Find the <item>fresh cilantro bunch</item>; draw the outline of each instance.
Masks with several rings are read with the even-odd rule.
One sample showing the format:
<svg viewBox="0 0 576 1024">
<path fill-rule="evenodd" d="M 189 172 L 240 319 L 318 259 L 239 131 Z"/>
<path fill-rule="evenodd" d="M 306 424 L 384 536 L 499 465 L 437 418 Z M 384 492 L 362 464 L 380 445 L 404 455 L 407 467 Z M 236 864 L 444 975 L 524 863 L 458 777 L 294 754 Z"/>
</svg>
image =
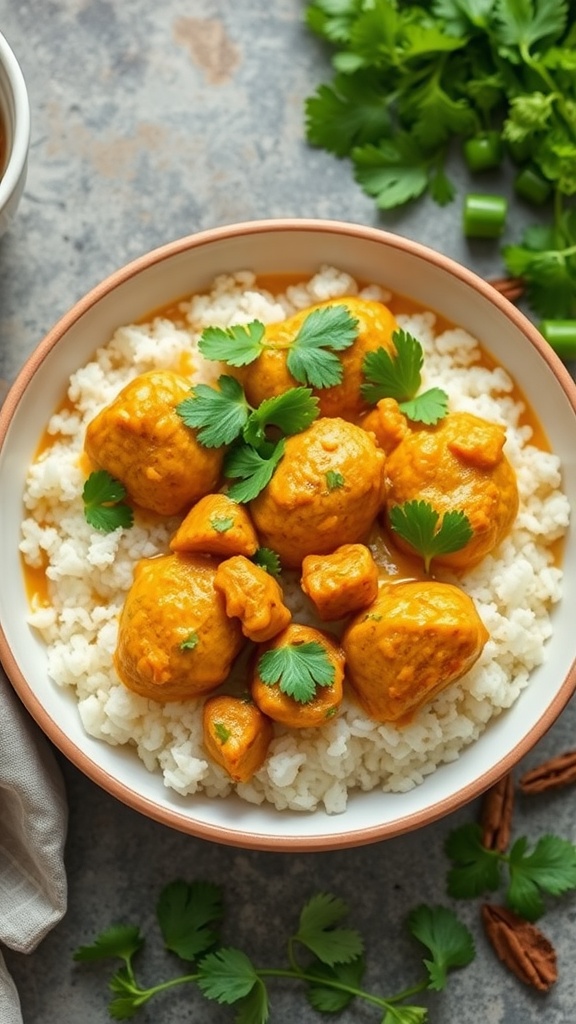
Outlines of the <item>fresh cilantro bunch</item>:
<svg viewBox="0 0 576 1024">
<path fill-rule="evenodd" d="M 306 131 L 309 142 L 351 161 L 355 179 L 382 211 L 398 207 L 428 193 L 441 206 L 454 199 L 455 188 L 447 172 L 447 156 L 456 143 L 472 172 L 497 167 L 503 159 L 517 166 L 516 191 L 521 198 L 538 205 L 549 201 L 550 223 L 547 230 L 530 229 L 518 245 L 506 246 L 502 254 L 509 274 L 525 279 L 529 304 L 538 315 L 553 318 L 576 318 L 576 46 L 575 7 L 569 0 L 437 0 L 425 4 L 392 0 L 314 0 L 306 6 L 306 24 L 332 48 L 334 75 L 305 102 Z"/>
<path fill-rule="evenodd" d="M 108 1013 L 113 1020 L 128 1020 L 157 995 L 180 985 L 195 985 L 206 999 L 235 1007 L 237 1024 L 266 1024 L 270 1014 L 268 979 L 275 977 L 302 983 L 309 1005 L 320 1013 L 335 1014 L 357 998 L 378 1009 L 380 1024 L 426 1024 L 429 1010 L 411 1002 L 419 992 L 443 990 L 450 970 L 470 964 L 476 953 L 469 931 L 447 907 L 417 906 L 408 917 L 408 931 L 426 948 L 428 955 L 423 961 L 425 976 L 408 988 L 389 996 L 376 995 L 361 988 L 365 969 L 364 943 L 358 931 L 341 924 L 349 910 L 344 902 L 328 892 L 315 895 L 302 908 L 295 931 L 287 941 L 287 966 L 258 968 L 243 950 L 221 944 L 220 930 L 224 913 L 222 890 L 212 883 L 176 881 L 162 890 L 155 911 L 165 948 L 190 965 L 186 973 L 149 987 L 142 987 L 136 978 L 134 959 L 145 943 L 139 928 L 132 925 L 113 925 L 88 945 L 75 950 L 74 959 L 85 963 L 115 957 L 123 963 L 108 982 L 112 995 Z"/>
<path fill-rule="evenodd" d="M 576 845 L 555 835 L 544 835 L 537 842 L 533 849 L 529 849 L 527 837 L 518 838 L 507 853 L 487 849 L 482 843 L 482 829 L 477 823 L 468 823 L 451 832 L 446 841 L 445 850 L 452 863 L 447 882 L 449 894 L 460 899 L 476 897 L 487 891 L 494 891 L 501 888 L 503 877 L 507 873 L 506 900 L 511 909 L 528 921 L 535 921 L 545 912 L 544 895 L 558 896 L 576 888 Z"/>
<path fill-rule="evenodd" d="M 418 394 L 421 383 L 421 372 L 423 364 L 423 352 L 421 344 L 413 335 L 403 330 L 393 332 L 392 339 L 395 353 L 391 354 L 382 347 L 365 355 L 361 369 L 366 381 L 361 387 L 361 392 L 365 400 L 370 404 L 374 404 L 383 398 L 387 397 L 396 399 L 402 412 L 413 421 L 433 425 L 448 414 L 448 396 L 442 389 L 435 387 Z"/>
</svg>

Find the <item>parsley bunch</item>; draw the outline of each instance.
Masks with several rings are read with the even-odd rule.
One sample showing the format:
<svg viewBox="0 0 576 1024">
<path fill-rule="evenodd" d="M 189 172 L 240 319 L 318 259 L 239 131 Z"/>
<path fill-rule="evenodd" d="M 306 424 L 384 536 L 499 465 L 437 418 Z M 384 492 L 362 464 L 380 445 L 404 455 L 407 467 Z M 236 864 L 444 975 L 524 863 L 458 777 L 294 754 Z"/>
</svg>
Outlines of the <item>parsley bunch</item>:
<svg viewBox="0 0 576 1024">
<path fill-rule="evenodd" d="M 576 317 L 576 132 L 576 31 L 574 3 L 563 0 L 437 0 L 427 4 L 389 0 L 313 0 L 306 8 L 307 26 L 333 48 L 334 77 L 305 102 L 306 129 L 309 143 L 351 160 L 355 179 L 382 211 L 400 206 L 428 193 L 441 206 L 453 200 L 456 191 L 447 171 L 447 156 L 456 141 L 472 171 L 495 167 L 502 158 L 517 164 L 516 191 L 520 197 L 536 204 L 550 201 L 550 226 L 528 230 L 519 244 L 506 246 L 502 252 L 508 273 L 525 279 L 529 304 L 538 315 L 559 319 Z"/>
<path fill-rule="evenodd" d="M 299 981 L 303 986 L 309 1005 L 319 1013 L 335 1014 L 357 998 L 378 1009 L 380 1024 L 426 1024 L 428 1009 L 411 1001 L 419 992 L 443 990 L 450 970 L 470 964 L 476 954 L 470 932 L 447 907 L 420 905 L 408 916 L 408 931 L 426 948 L 428 955 L 423 961 L 425 976 L 408 988 L 389 996 L 376 995 L 362 988 L 365 963 L 363 939 L 357 931 L 341 924 L 349 909 L 343 901 L 329 893 L 317 893 L 303 906 L 296 928 L 287 943 L 287 966 L 258 968 L 243 950 L 221 944 L 220 931 L 224 910 L 221 888 L 210 883 L 176 880 L 162 890 L 155 911 L 165 948 L 192 966 L 188 972 L 147 988 L 141 986 L 136 977 L 133 959 L 145 943 L 137 925 L 114 925 L 101 934 L 90 945 L 81 947 L 73 954 L 76 961 L 90 962 L 113 957 L 123 962 L 108 984 L 112 994 L 108 1012 L 113 1020 L 127 1020 L 154 997 L 179 985 L 195 984 L 206 999 L 235 1007 L 237 1024 L 265 1024 L 270 1015 L 268 978 Z"/>
</svg>

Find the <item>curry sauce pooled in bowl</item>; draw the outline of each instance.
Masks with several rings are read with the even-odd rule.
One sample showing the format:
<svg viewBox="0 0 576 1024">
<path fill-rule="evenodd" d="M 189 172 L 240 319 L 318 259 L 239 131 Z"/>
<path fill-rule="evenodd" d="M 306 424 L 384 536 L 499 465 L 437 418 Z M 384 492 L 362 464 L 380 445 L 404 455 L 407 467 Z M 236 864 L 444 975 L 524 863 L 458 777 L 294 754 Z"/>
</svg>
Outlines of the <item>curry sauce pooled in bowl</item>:
<svg viewBox="0 0 576 1024">
<path fill-rule="evenodd" d="M 525 688 L 551 634 L 550 610 L 562 592 L 557 543 L 568 527 L 569 504 L 561 489 L 560 467 L 510 377 L 467 332 L 374 285 L 362 287 L 347 274 L 326 266 L 307 282 L 257 280 L 248 272 L 218 278 L 211 288 L 141 323 L 122 327 L 70 381 L 66 403 L 54 415 L 27 482 L 21 548 L 31 589 L 40 575 L 29 618 L 47 644 L 50 677 L 60 686 L 73 688 L 86 732 L 109 743 L 133 746 L 149 771 L 161 771 L 166 785 L 183 796 L 201 792 L 213 798 L 235 790 L 242 799 L 283 809 L 343 811 L 353 789 L 407 792 L 444 762 L 453 761 Z"/>
</svg>

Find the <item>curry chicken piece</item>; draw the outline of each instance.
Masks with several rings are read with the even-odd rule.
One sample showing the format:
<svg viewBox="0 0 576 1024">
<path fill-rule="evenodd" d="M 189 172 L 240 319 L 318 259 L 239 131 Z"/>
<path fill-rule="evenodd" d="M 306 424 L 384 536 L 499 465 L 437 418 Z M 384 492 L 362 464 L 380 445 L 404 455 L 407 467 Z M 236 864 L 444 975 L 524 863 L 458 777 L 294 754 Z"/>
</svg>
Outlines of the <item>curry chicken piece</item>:
<svg viewBox="0 0 576 1024">
<path fill-rule="evenodd" d="M 200 552 L 223 557 L 237 555 L 252 556 L 260 545 L 247 509 L 222 493 L 207 494 L 191 508 L 172 538 L 169 545 L 171 550 L 183 552 Z"/>
<path fill-rule="evenodd" d="M 417 499 L 428 502 L 441 516 L 444 512 L 457 510 L 465 512 L 473 531 L 472 539 L 459 551 L 435 556 L 435 562 L 456 569 L 464 569 L 474 566 L 499 545 L 511 529 L 517 514 L 519 502 L 516 474 L 503 451 L 506 438 L 505 427 L 465 412 L 456 412 L 448 415 L 434 427 L 422 427 L 409 431 L 386 459 L 387 508 Z M 411 550 L 398 535 L 394 541 L 401 547 Z"/>
<path fill-rule="evenodd" d="M 337 711 L 343 699 L 344 661 L 344 653 L 337 640 L 331 635 L 314 627 L 292 622 L 268 643 L 258 649 L 251 687 L 252 698 L 261 711 L 272 720 L 291 728 L 306 728 L 324 726 Z M 312 699 L 304 704 L 282 690 L 279 682 L 268 685 L 260 676 L 258 666 L 260 657 L 265 651 L 272 650 L 285 646 L 298 646 L 310 643 L 321 644 L 334 670 L 333 682 L 329 685 L 318 685 Z"/>
<path fill-rule="evenodd" d="M 306 555 L 331 552 L 344 543 L 356 543 L 364 538 L 384 503 L 384 455 L 377 447 L 372 435 L 344 419 L 323 417 L 315 421 L 310 427 L 286 440 L 284 456 L 279 463 L 269 484 L 251 503 L 250 510 L 261 543 L 277 552 L 285 568 L 298 568 Z"/>
<path fill-rule="evenodd" d="M 258 643 L 267 641 L 287 626 L 291 619 L 291 613 L 284 603 L 282 590 L 277 580 L 265 570 L 242 555 L 238 555 L 220 562 L 214 581 L 215 588 L 222 594 L 228 616 L 239 618 L 243 634 L 251 640 Z"/>
<path fill-rule="evenodd" d="M 132 691 L 160 702 L 183 700 L 210 692 L 226 679 L 233 661 L 245 643 L 238 621 L 227 617 L 223 596 L 213 587 L 218 564 L 206 557 L 174 553 L 141 560 L 136 566 L 133 584 L 127 595 L 120 618 L 117 647 L 114 656 L 114 664 L 120 680 Z"/>
<path fill-rule="evenodd" d="M 346 296 L 319 303 L 300 311 L 283 321 L 266 325 L 264 341 L 267 347 L 255 361 L 237 372 L 250 403 L 256 407 L 265 399 L 282 393 L 298 384 L 287 369 L 286 359 L 290 347 L 310 312 L 330 306 L 345 306 L 349 313 L 357 322 L 357 337 L 350 347 L 337 353 L 343 370 L 341 384 L 313 391 L 319 400 L 320 413 L 324 416 L 338 416 L 355 421 L 365 407 L 359 386 L 363 383 L 362 363 L 366 354 L 381 347 L 393 353 L 392 334 L 399 326 L 387 306 L 380 302 L 352 296 Z"/>
<path fill-rule="evenodd" d="M 336 620 L 353 613 L 371 604 L 378 592 L 378 569 L 369 548 L 361 544 L 346 544 L 336 549 L 333 553 L 321 556 L 311 555 L 305 557 L 302 564 L 301 586 L 314 605 L 319 617 L 325 621 Z"/>
<path fill-rule="evenodd" d="M 478 659 L 489 636 L 471 598 L 455 585 L 431 581 L 412 581 L 382 585 L 376 599 L 367 611 L 360 613 L 350 622 L 343 635 L 342 644 L 346 656 L 347 676 L 363 709 L 374 721 L 402 723 L 408 721 L 419 708 L 428 703 L 444 688 L 464 675 Z"/>
<path fill-rule="evenodd" d="M 248 782 L 265 761 L 269 745 L 273 736 L 273 727 L 271 721 L 252 702 L 230 695 L 223 694 L 210 697 L 206 700 L 203 710 L 203 739 L 207 752 L 215 762 L 225 769 L 234 782 Z"/>
<path fill-rule="evenodd" d="M 194 431 L 186 427 L 175 408 L 190 393 L 190 382 L 184 377 L 170 370 L 155 370 L 141 374 L 124 387 L 117 397 L 88 424 L 85 439 L 85 450 L 93 466 L 105 470 L 124 485 L 130 499 L 143 508 L 167 516 L 183 513 L 202 496 L 217 489 L 220 478 L 224 450 L 203 447 L 197 440 Z"/>
</svg>

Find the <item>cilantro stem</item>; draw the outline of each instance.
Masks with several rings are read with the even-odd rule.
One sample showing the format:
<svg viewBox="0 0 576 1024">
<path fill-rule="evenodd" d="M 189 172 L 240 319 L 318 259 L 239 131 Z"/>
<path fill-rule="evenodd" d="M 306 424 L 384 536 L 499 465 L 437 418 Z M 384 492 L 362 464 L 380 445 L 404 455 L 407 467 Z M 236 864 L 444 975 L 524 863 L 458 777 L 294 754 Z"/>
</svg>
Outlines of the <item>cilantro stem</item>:
<svg viewBox="0 0 576 1024">
<path fill-rule="evenodd" d="M 290 969 L 279 969 L 269 968 L 256 970 L 258 977 L 280 977 L 309 982 L 349 994 L 381 1008 L 387 1009 L 409 997 L 424 991 L 428 988 L 428 981 L 425 980 L 392 996 L 384 997 L 377 996 L 355 986 L 334 979 L 330 979 L 324 976 L 317 976 L 312 972 L 302 970 L 296 965 Z"/>
</svg>

